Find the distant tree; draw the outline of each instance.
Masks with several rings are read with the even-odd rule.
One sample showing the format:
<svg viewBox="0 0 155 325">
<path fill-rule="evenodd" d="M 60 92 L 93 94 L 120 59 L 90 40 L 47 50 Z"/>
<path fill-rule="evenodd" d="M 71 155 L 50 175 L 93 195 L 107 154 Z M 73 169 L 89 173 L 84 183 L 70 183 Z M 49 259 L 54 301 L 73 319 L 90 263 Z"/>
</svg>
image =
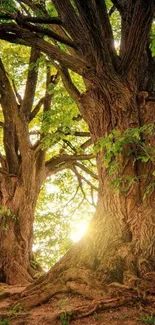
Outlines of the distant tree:
<svg viewBox="0 0 155 325">
<path fill-rule="evenodd" d="M 12 48 L 5 46 L 4 41 L 1 45 L 5 48 L 1 52 L 2 59 L 5 63 L 6 69 L 1 59 L 0 64 L 0 107 L 2 108 L 1 115 L 1 135 L 4 141 L 1 141 L 0 170 L 0 281 L 10 284 L 25 284 L 31 281 L 37 270 L 32 251 L 34 214 L 39 193 L 42 185 L 46 178 L 66 168 L 71 170 L 78 178 L 78 184 L 83 192 L 82 184 L 79 183 L 85 177 L 79 174 L 81 169 L 90 174 L 85 180 L 94 191 L 95 185 L 88 180 L 90 176 L 98 177 L 88 168 L 89 162 L 84 166 L 82 162 L 94 156 L 88 152 L 85 154 L 84 149 L 90 143 L 89 136 L 89 132 L 84 131 L 84 121 L 76 122 L 78 113 L 76 107 L 67 94 L 63 90 L 57 70 L 53 68 L 39 52 L 33 47 L 30 54 L 29 64 L 28 61 L 28 56 L 23 50 L 16 46 Z M 42 72 L 39 73 L 39 64 L 42 68 Z M 77 141 L 77 137 L 83 139 Z M 58 93 L 60 94 L 58 103 Z M 13 66 L 18 63 L 19 66 Z"/>
<path fill-rule="evenodd" d="M 76 103 L 84 119 L 89 127 L 93 143 L 96 143 L 98 173 L 99 177 L 99 197 L 96 213 L 90 224 L 89 230 L 86 236 L 68 252 L 60 262 L 54 266 L 47 277 L 42 278 L 28 291 L 32 295 L 22 301 L 27 306 L 38 304 L 52 296 L 58 290 L 66 291 L 70 290 L 93 296 L 94 278 L 99 279 L 102 283 L 118 282 L 128 284 L 133 277 L 140 277 L 146 272 L 154 270 L 155 252 L 155 243 L 154 239 L 155 229 L 155 190 L 154 153 L 155 86 L 154 82 L 155 70 L 155 63 L 150 48 L 154 25 L 152 24 L 155 10 L 154 0 L 114 0 L 110 1 L 102 0 L 68 0 L 38 1 L 20 0 L 21 10 L 12 14 L 5 14 L 2 18 L 14 20 L 1 23 L 0 37 L 11 42 L 33 46 L 37 49 L 47 54 L 51 61 L 57 65 L 64 81 L 64 85 Z M 69 69 L 82 76 L 87 89 L 80 93 L 71 78 Z M 119 35 L 120 46 L 114 43 L 117 28 Z M 117 24 L 115 29 L 114 17 L 116 13 Z"/>
</svg>

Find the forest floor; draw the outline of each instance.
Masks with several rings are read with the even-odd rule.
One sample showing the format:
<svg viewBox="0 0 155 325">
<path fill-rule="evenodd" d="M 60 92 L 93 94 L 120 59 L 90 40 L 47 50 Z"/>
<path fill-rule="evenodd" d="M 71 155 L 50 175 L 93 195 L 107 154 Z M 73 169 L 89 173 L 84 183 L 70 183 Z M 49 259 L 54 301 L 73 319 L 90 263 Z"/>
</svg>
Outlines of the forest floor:
<svg viewBox="0 0 155 325">
<path fill-rule="evenodd" d="M 0 283 L 0 325 L 70 325 L 68 324 L 77 325 L 134 325 L 143 325 L 141 324 L 155 325 L 155 291 L 148 295 L 143 293 L 143 297 L 130 290 L 121 290 L 121 288 L 113 288 L 113 294 L 102 300 L 91 300 L 77 294 L 69 293 L 68 295 L 64 294 L 58 294 L 49 300 L 48 302 L 29 310 L 24 310 L 18 302 L 14 304 L 17 301 L 20 294 L 25 288 L 21 287 L 10 286 Z"/>
</svg>

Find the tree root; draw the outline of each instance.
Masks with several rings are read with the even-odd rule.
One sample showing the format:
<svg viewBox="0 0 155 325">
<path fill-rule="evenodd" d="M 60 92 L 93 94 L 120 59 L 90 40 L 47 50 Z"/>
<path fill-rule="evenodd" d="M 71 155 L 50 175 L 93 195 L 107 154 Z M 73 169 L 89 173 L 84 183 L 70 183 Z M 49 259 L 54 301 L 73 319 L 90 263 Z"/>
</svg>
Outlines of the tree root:
<svg viewBox="0 0 155 325">
<path fill-rule="evenodd" d="M 49 281 L 48 274 L 45 279 L 41 281 L 37 281 L 32 285 L 28 286 L 26 290 L 21 293 L 21 298 L 18 302 L 25 308 L 32 308 L 36 306 L 46 302 L 54 296 L 59 293 L 74 293 L 79 294 L 87 298 L 92 300 L 98 298 L 103 298 L 104 294 L 103 288 L 95 278 L 95 274 L 91 271 L 72 268 L 64 271 L 56 278 L 54 277 L 52 281 Z M 106 295 L 106 290 L 105 293 Z"/>
<path fill-rule="evenodd" d="M 106 296 L 106 299 L 110 299 L 115 297 L 118 298 L 120 304 L 120 297 L 126 297 L 125 299 L 129 300 L 134 297 L 138 297 L 138 299 L 145 299 L 146 295 L 155 295 L 154 273 L 149 273 L 142 279 L 137 279 L 137 286 L 131 287 L 126 286 L 119 283 L 112 283 L 109 285 L 99 283 L 96 279 L 95 272 L 88 270 L 84 270 L 72 268 L 64 271 L 52 280 L 48 278 L 48 275 L 40 281 L 36 281 L 34 284 L 29 286 L 22 292 L 18 301 L 23 308 L 32 308 L 48 301 L 56 295 L 61 293 L 66 294 L 71 293 L 79 295 L 93 301 L 102 301 Z M 109 300 L 111 305 L 113 300 Z M 51 272 L 50 275 L 51 278 Z M 114 300 L 116 302 L 117 300 Z"/>
<path fill-rule="evenodd" d="M 134 295 L 129 295 L 131 296 L 123 296 L 115 298 L 94 300 L 91 302 L 89 301 L 79 305 L 72 308 L 65 308 L 61 310 L 55 310 L 47 315 L 44 314 L 43 315 L 41 309 L 39 314 L 37 314 L 37 323 L 35 322 L 36 325 L 39 325 L 42 321 L 42 324 L 50 324 L 54 325 L 59 324 L 59 320 L 62 325 L 62 320 L 67 322 L 65 323 L 69 325 L 72 321 L 85 318 L 92 316 L 96 314 L 100 314 L 108 311 L 109 310 L 113 310 L 117 309 L 121 307 L 128 306 L 129 308 L 133 308 L 135 304 L 136 305 L 141 303 L 146 305 L 150 303 L 150 299 L 146 299 L 145 302 L 140 300 L 138 296 Z M 34 320 L 36 321 L 35 315 L 27 314 L 28 320 L 24 325 L 27 324 L 27 325 L 32 324 Z M 17 318 L 23 319 L 24 314 L 20 314 Z M 152 299 L 151 301 L 155 302 L 155 296 L 153 301 Z"/>
</svg>

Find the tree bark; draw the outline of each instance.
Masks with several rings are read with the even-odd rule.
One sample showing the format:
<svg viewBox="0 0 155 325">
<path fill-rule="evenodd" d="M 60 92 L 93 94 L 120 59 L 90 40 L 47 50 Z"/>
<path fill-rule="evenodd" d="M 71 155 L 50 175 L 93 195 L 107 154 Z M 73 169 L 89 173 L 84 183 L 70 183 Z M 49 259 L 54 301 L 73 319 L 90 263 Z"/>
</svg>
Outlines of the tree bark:
<svg viewBox="0 0 155 325">
<path fill-rule="evenodd" d="M 57 61 L 66 87 L 78 105 L 80 113 L 87 123 L 94 143 L 103 137 L 107 136 L 114 130 L 118 129 L 122 132 L 130 128 L 139 128 L 145 124 L 154 123 L 155 103 L 146 102 L 147 94 L 155 96 L 153 76 L 154 72 L 154 61 L 148 49 L 151 28 L 155 7 L 153 0 L 120 1 L 119 5 L 115 2 L 120 14 L 122 28 L 121 33 L 121 44 L 119 56 L 114 47 L 114 39 L 105 1 L 81 0 L 74 0 L 74 7 L 70 0 L 59 1 L 55 0 L 53 2 L 63 23 L 63 29 L 72 39 L 74 45 L 71 54 L 66 53 L 48 42 L 43 40 L 40 36 L 12 23 L 6 24 L 1 24 L 1 38 L 10 41 L 32 46 L 46 53 L 52 61 Z M 140 148 L 129 143 L 120 154 L 120 162 L 121 178 L 130 177 L 136 181 L 124 191 L 120 188 L 116 191 L 109 185 L 112 178 L 104 164 L 105 151 L 101 150 L 97 155 L 97 163 L 99 179 L 99 196 L 96 214 L 91 222 L 87 233 L 79 243 L 75 244 L 71 250 L 57 263 L 47 275 L 41 278 L 24 293 L 25 297 L 21 301 L 27 308 L 47 300 L 56 293 L 71 291 L 81 293 L 94 298 L 98 279 L 103 293 L 103 284 L 108 284 L 116 281 L 121 283 L 130 284 L 133 277 L 140 277 L 146 272 L 154 270 L 155 250 L 154 230 L 155 226 L 155 216 L 154 212 L 155 200 L 154 184 L 145 199 L 145 194 L 149 185 L 155 183 L 154 168 L 154 161 L 150 159 L 147 163 L 137 159 L 137 150 L 140 154 Z M 83 77 L 87 88 L 85 93 L 79 95 L 65 69 L 70 69 Z M 155 143 L 154 137 L 146 139 L 141 134 L 141 140 L 153 147 Z M 131 155 L 125 155 L 125 151 L 131 151 Z"/>
<path fill-rule="evenodd" d="M 152 160 L 145 163 L 139 160 L 135 161 L 138 149 L 135 147 L 131 155 L 120 154 L 120 164 L 121 176 L 134 178 L 136 181 L 128 186 L 124 192 L 121 187 L 116 190 L 111 185 L 112 176 L 108 173 L 108 169 L 104 165 L 104 156 L 105 152 L 102 149 L 97 155 L 97 163 L 99 179 L 99 197 L 96 212 L 88 228 L 87 232 L 81 240 L 73 246 L 69 252 L 50 270 L 48 274 L 37 281 L 24 292 L 21 302 L 25 307 L 31 307 L 46 301 L 59 292 L 67 292 L 69 291 L 79 293 L 93 299 L 99 294 L 105 295 L 105 289 L 110 283 L 117 282 L 130 286 L 135 285 L 137 279 L 143 277 L 145 273 L 154 271 L 155 267 L 155 216 L 154 212 L 155 204 L 155 193 L 154 186 L 145 198 L 146 191 L 149 184 L 154 182 L 154 175 L 153 177 L 154 166 Z M 155 104 L 149 102 L 139 106 L 137 96 L 133 93 L 122 83 L 119 90 L 119 83 L 113 88 L 113 92 L 109 90 L 106 94 L 102 90 L 98 81 L 98 88 L 89 89 L 81 98 L 81 102 L 83 109 L 82 113 L 89 126 L 92 137 L 94 142 L 107 135 L 114 129 L 120 129 L 123 133 L 128 127 L 137 128 L 141 126 L 142 116 L 143 109 L 147 112 L 144 123 L 149 124 L 155 121 L 151 118 L 155 115 Z M 154 144 L 154 135 L 144 141 Z M 129 151 L 131 149 L 129 144 L 126 149 Z M 130 114 L 126 111 L 128 107 Z"/>
<path fill-rule="evenodd" d="M 41 185 L 43 181 L 43 176 L 41 172 L 36 171 L 35 163 L 33 154 L 25 172 L 26 177 L 23 177 L 23 172 L 19 176 L 13 175 L 1 175 L 0 191 L 1 195 L 0 232 L 0 282 L 5 282 L 9 284 L 18 284 L 25 285 L 32 281 L 35 271 L 31 265 L 33 258 L 32 254 L 33 234 L 33 225 L 35 208 Z"/>
</svg>

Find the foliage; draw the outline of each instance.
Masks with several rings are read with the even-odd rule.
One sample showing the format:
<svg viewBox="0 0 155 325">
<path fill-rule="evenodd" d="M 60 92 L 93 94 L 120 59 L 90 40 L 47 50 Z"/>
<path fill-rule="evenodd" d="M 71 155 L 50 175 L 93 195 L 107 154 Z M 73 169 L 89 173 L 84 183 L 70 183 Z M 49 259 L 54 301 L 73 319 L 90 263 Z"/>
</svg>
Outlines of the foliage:
<svg viewBox="0 0 155 325">
<path fill-rule="evenodd" d="M 143 317 L 139 320 L 142 322 L 148 325 L 155 325 L 155 317 L 153 316 L 146 316 L 148 317 Z"/>
<path fill-rule="evenodd" d="M 68 317 L 72 315 L 72 312 L 68 311 L 65 312 L 60 315 L 61 324 L 64 325 L 68 325 L 69 324 L 68 321 Z"/>
<path fill-rule="evenodd" d="M 43 267 L 46 271 L 54 264 L 66 253 L 73 243 L 74 237 L 74 232 L 76 235 L 76 227 L 83 224 L 83 222 L 87 223 L 91 218 L 94 211 L 94 207 L 91 203 L 91 195 L 90 190 L 87 186 L 83 184 L 86 196 L 86 200 L 82 197 L 80 189 L 77 191 L 75 184 L 76 184 L 76 178 L 71 171 L 67 170 L 58 174 L 51 178 L 47 179 L 41 191 L 36 210 L 36 214 L 34 226 L 34 254 L 35 258 Z"/>
<path fill-rule="evenodd" d="M 32 112 L 41 98 L 46 94 L 51 95 L 52 99 L 50 109 L 46 111 L 43 106 L 29 124 L 29 128 L 30 140 L 33 146 L 39 139 L 41 142 L 41 150 L 46 150 L 46 161 L 65 153 L 68 154 L 83 153 L 81 146 L 89 137 L 76 137 L 76 132 L 89 131 L 86 123 L 82 120 L 75 120 L 79 113 L 76 105 L 65 89 L 60 78 L 56 86 L 51 83 L 47 86 L 47 71 L 49 71 L 51 76 L 56 75 L 57 71 L 56 67 L 50 62 L 46 55 L 41 54 L 37 62 L 29 64 L 30 54 L 30 49 L 25 47 L 14 44 L 10 44 L 5 41 L 1 41 L 0 55 L 6 70 L 13 89 L 20 95 L 22 100 L 24 98 L 25 88 L 27 81 L 28 72 L 33 70 L 38 71 L 38 77 L 32 110 Z M 72 240 L 69 233 L 73 232 L 74 224 L 76 225 L 82 218 L 89 219 L 94 211 L 94 207 L 90 206 L 88 199 L 92 204 L 92 200 L 89 186 L 84 186 L 84 181 L 82 181 L 83 193 L 79 187 L 77 178 L 72 171 L 67 171 L 48 179 L 41 193 L 37 207 L 34 227 L 35 237 L 35 242 L 34 247 L 36 260 L 42 264 L 43 268 L 47 269 L 59 259 L 72 246 Z M 71 78 L 77 86 L 79 91 L 83 91 L 85 88 L 82 78 L 75 73 L 71 72 Z M 17 221 L 17 216 L 12 215 L 10 210 L 5 207 L 0 207 L 0 213 Z M 0 127 L 0 140 L 1 152 L 5 155 L 3 140 L 3 129 Z M 92 170 L 96 169 L 88 161 L 84 164 Z M 9 229 L 6 221 L 2 228 L 6 231 Z M 4 121 L 2 111 L 0 110 L 0 121 Z M 86 218 L 82 212 L 82 205 L 84 212 L 89 211 Z M 91 177 L 87 175 L 87 180 L 90 181 Z M 87 148 L 86 153 L 91 152 Z"/>
<path fill-rule="evenodd" d="M 127 191 L 132 184 L 137 181 L 137 177 L 135 175 L 134 179 L 131 175 L 122 176 L 123 164 L 123 160 L 126 162 L 129 157 L 133 157 L 133 161 L 134 165 L 138 160 L 145 164 L 150 161 L 155 165 L 155 148 L 151 144 L 151 138 L 153 137 L 154 127 L 153 123 L 148 125 L 145 125 L 139 128 L 130 128 L 122 132 L 119 130 L 114 130 L 107 136 L 100 139 L 97 143 L 94 148 L 96 152 L 104 150 L 104 167 L 108 169 L 108 173 L 113 176 L 113 180 L 111 182 L 115 187 L 123 191 Z M 147 195 L 151 189 L 155 184 L 153 181 L 148 187 L 146 191 Z M 141 178 L 147 175 L 137 175 Z M 124 189 L 121 185 L 125 185 Z M 153 171 L 153 176 L 155 173 Z"/>
<path fill-rule="evenodd" d="M 9 316 L 11 317 L 21 313 L 22 311 L 23 313 L 23 308 L 20 303 L 16 303 L 9 312 Z"/>
<path fill-rule="evenodd" d="M 9 320 L 7 318 L 1 319 L 0 317 L 0 325 L 9 325 Z"/>
</svg>

